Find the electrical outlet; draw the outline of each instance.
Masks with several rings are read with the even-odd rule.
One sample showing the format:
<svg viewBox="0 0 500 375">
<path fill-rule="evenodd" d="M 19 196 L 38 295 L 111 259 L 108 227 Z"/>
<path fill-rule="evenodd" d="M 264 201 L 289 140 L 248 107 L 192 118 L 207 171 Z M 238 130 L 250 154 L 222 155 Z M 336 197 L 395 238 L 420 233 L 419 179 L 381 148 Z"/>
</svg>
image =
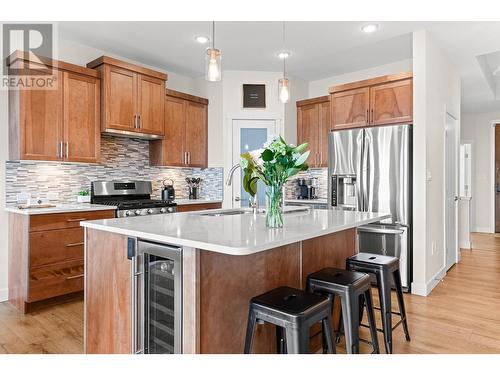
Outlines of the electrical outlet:
<svg viewBox="0 0 500 375">
<path fill-rule="evenodd" d="M 57 192 L 48 192 L 47 195 L 47 199 L 50 201 L 58 201 L 59 199 L 59 193 Z"/>
<path fill-rule="evenodd" d="M 18 203 L 23 203 L 28 201 L 31 197 L 31 193 L 26 192 L 22 192 L 17 194 L 16 195 L 16 199 Z"/>
</svg>

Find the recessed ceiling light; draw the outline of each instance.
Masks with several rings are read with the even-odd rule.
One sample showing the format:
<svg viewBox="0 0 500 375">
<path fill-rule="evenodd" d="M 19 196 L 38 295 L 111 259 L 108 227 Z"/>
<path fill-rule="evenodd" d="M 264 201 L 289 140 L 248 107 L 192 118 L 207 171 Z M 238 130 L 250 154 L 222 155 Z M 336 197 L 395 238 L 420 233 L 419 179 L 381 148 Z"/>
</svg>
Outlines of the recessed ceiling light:
<svg viewBox="0 0 500 375">
<path fill-rule="evenodd" d="M 276 55 L 281 59 L 288 59 L 286 58 L 290 57 L 291 53 L 288 51 L 281 51 Z"/>
<path fill-rule="evenodd" d="M 205 44 L 209 41 L 209 37 L 202 35 L 198 35 L 200 36 L 195 36 L 195 38 L 193 39 L 197 40 L 195 41 L 201 44 Z"/>
<path fill-rule="evenodd" d="M 379 29 L 379 25 L 377 24 L 367 24 L 363 26 L 362 25 L 361 29 L 363 32 L 368 33 L 372 33 L 378 30 Z"/>
</svg>

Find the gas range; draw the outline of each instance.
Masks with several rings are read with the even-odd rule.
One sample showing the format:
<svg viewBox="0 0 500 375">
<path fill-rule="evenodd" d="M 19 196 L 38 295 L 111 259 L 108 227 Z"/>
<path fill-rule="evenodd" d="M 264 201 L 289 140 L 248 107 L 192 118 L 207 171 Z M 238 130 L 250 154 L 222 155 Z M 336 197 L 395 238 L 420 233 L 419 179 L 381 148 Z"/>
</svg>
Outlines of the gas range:
<svg viewBox="0 0 500 375">
<path fill-rule="evenodd" d="M 113 181 L 109 182 L 95 181 L 91 185 L 91 203 L 105 205 L 116 206 L 117 208 L 115 216 L 118 218 L 123 217 L 142 216 L 147 215 L 176 213 L 176 204 L 171 202 L 151 199 L 152 187 L 151 181 L 141 181 L 119 182 Z"/>
</svg>

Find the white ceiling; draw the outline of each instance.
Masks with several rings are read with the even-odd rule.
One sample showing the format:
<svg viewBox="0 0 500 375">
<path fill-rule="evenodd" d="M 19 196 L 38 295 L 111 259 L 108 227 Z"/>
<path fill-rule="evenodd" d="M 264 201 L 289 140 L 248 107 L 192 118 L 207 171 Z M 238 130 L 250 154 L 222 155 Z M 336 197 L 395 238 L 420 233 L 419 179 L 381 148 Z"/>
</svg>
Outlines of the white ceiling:
<svg viewBox="0 0 500 375">
<path fill-rule="evenodd" d="M 299 77 L 309 81 L 363 69 L 412 57 L 412 31 L 426 28 L 443 47 L 462 77 L 462 104 L 465 111 L 500 110 L 500 106 L 485 78 L 476 57 L 488 53 L 500 51 L 500 22 L 380 22 L 380 29 L 372 34 L 363 34 L 359 28 L 366 22 L 286 22 L 286 49 L 293 54 L 287 61 L 287 69 L 290 75 Z M 170 71 L 194 77 L 202 75 L 204 71 L 203 53 L 206 46 L 194 42 L 194 35 L 211 35 L 211 22 L 60 22 L 59 33 L 62 38 L 72 40 L 122 56 Z M 283 63 L 276 56 L 276 52 L 282 49 L 282 22 L 251 22 L 216 22 L 216 47 L 221 49 L 223 54 L 223 69 L 233 70 L 280 71 Z"/>
</svg>

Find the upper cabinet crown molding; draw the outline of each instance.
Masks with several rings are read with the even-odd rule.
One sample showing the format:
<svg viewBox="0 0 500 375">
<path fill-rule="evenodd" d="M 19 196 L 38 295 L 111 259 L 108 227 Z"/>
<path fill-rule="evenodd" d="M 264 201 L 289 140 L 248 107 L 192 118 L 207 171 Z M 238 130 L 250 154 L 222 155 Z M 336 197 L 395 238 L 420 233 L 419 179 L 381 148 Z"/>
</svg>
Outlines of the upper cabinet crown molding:
<svg viewBox="0 0 500 375">
<path fill-rule="evenodd" d="M 395 81 L 408 79 L 413 77 L 413 72 L 402 72 L 394 74 L 381 76 L 359 81 L 344 84 L 333 86 L 329 88 L 329 93 L 332 94 L 338 92 L 355 89 L 386 83 Z"/>
<path fill-rule="evenodd" d="M 100 158 L 99 114 L 100 92 L 100 80 L 97 73 L 90 69 L 59 61 L 46 58 L 41 59 L 31 54 L 17 51 L 9 57 L 9 68 L 20 62 L 24 63 L 22 67 L 26 74 L 39 72 L 48 66 L 53 68 L 55 87 L 50 89 L 9 89 L 9 150 L 10 160 L 35 160 L 98 163 Z M 39 64 L 42 59 L 45 67 Z"/>
<path fill-rule="evenodd" d="M 99 72 L 101 79 L 101 132 L 137 138 L 152 139 L 162 139 L 164 135 L 164 108 L 165 82 L 168 78 L 167 74 L 109 57 L 103 56 L 87 64 L 88 67 L 94 68 Z"/>
</svg>

